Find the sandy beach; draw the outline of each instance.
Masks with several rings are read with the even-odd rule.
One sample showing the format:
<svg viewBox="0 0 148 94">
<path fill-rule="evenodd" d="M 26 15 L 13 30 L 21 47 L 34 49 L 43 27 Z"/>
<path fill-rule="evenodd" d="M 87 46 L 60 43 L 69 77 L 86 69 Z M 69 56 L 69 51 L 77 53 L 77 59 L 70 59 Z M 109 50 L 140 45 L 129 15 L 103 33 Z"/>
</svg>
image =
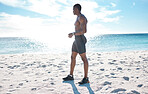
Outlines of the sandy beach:
<svg viewBox="0 0 148 94">
<path fill-rule="evenodd" d="M 123 52 L 108 52 L 92 53 L 88 53 L 87 55 L 89 63 L 89 76 L 90 84 L 80 85 L 78 83 L 83 77 L 83 62 L 82 62 L 80 57 L 78 55 L 77 60 L 77 61 L 74 73 L 74 81 L 69 81 L 63 82 L 62 78 L 68 75 L 69 74 L 70 60 L 70 53 L 68 54 L 16 54 L 4 55 L 0 55 L 0 94 L 112 94 L 110 93 L 117 94 L 148 94 L 148 51 L 127 51 Z"/>
</svg>

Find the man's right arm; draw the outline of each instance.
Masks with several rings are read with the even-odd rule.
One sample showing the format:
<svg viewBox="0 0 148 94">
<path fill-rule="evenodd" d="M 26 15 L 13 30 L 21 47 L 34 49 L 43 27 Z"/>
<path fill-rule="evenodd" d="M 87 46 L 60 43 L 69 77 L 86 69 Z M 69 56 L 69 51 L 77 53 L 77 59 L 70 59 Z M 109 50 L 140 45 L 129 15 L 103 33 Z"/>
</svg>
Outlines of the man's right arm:
<svg viewBox="0 0 148 94">
<path fill-rule="evenodd" d="M 72 34 L 76 35 L 81 35 L 85 33 L 86 33 L 86 25 L 87 23 L 84 17 L 83 16 L 79 18 L 80 25 L 80 29 Z"/>
</svg>

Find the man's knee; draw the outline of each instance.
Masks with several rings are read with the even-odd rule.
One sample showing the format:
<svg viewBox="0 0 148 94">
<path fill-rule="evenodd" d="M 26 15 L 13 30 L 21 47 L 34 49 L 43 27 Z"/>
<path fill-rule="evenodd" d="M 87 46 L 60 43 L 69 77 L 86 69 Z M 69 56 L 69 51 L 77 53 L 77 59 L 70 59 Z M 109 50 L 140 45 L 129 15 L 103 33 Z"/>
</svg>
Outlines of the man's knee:
<svg viewBox="0 0 148 94">
<path fill-rule="evenodd" d="M 81 58 L 84 63 L 88 62 L 87 61 L 87 60 L 86 56 L 82 57 Z"/>
<path fill-rule="evenodd" d="M 76 58 L 77 57 L 71 56 L 71 60 L 75 60 Z"/>
</svg>

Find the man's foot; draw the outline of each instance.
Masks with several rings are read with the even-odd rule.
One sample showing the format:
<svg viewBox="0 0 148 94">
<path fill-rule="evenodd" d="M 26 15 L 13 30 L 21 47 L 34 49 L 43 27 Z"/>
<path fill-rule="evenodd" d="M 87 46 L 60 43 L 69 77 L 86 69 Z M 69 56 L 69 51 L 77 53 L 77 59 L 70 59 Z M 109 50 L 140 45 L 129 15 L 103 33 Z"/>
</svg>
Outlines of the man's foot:
<svg viewBox="0 0 148 94">
<path fill-rule="evenodd" d="M 89 82 L 88 76 L 87 78 L 83 78 L 81 82 L 77 82 L 80 84 L 90 83 Z"/>
<path fill-rule="evenodd" d="M 63 78 L 64 81 L 74 80 L 73 76 L 71 75 L 66 76 L 68 77 Z"/>
</svg>

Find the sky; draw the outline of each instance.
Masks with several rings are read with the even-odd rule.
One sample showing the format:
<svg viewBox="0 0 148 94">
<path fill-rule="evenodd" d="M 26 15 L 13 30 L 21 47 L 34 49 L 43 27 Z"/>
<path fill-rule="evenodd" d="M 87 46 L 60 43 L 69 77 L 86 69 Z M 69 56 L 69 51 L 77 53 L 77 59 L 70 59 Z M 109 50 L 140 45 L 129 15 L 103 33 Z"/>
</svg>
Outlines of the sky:
<svg viewBox="0 0 148 94">
<path fill-rule="evenodd" d="M 73 5 L 77 3 L 81 4 L 82 8 L 82 14 L 83 14 L 87 17 L 88 21 L 87 27 L 88 29 L 86 36 L 96 36 L 100 34 L 111 34 L 138 33 L 148 33 L 148 0 L 0 0 L 0 37 L 28 37 L 45 38 L 45 39 L 49 37 L 52 38 L 56 38 L 54 37 L 60 38 L 67 37 L 67 33 L 74 32 L 74 23 L 76 19 L 76 15 L 73 15 Z"/>
</svg>

